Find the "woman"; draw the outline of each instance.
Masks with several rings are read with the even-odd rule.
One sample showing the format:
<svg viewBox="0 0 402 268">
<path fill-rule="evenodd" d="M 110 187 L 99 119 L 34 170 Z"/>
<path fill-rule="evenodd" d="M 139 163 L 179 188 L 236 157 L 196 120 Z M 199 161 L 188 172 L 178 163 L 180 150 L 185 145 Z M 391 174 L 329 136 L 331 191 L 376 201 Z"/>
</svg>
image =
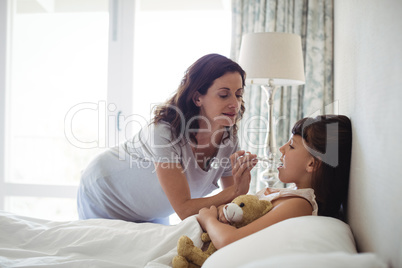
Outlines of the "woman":
<svg viewBox="0 0 402 268">
<path fill-rule="evenodd" d="M 237 124 L 245 110 L 242 98 L 245 81 L 245 73 L 239 65 L 226 57 L 216 54 L 210 54 L 199 59 L 187 70 L 177 91 L 171 99 L 156 109 L 152 123 L 137 134 L 130 140 L 101 154 L 91 162 L 82 175 L 78 196 L 78 210 L 80 219 L 97 218 L 119 219 L 136 222 L 147 222 L 168 223 L 168 216 L 175 212 L 182 219 L 195 214 L 203 207 L 218 206 L 228 202 L 237 196 L 248 192 L 250 180 L 250 171 L 256 164 L 255 155 L 247 154 L 243 151 L 238 151 Z M 214 196 L 204 197 L 218 187 L 217 181 L 220 179 L 223 190 Z M 231 172 L 234 165 L 235 171 Z"/>
<path fill-rule="evenodd" d="M 324 115 L 313 118 L 306 118 L 297 122 L 293 128 L 290 140 L 280 148 L 282 165 L 278 167 L 280 180 L 285 183 L 294 183 L 296 187 L 288 189 L 264 189 L 257 194 L 258 198 L 272 201 L 273 209 L 260 218 L 246 226 L 238 229 L 226 224 L 223 214 L 222 208 L 213 207 L 201 209 L 197 218 L 203 229 L 207 231 L 212 241 L 217 249 L 258 231 L 278 222 L 294 217 L 309 215 L 319 215 L 335 217 L 341 217 L 341 213 L 345 210 L 348 189 L 351 153 L 352 132 L 350 120 L 346 116 Z"/>
</svg>

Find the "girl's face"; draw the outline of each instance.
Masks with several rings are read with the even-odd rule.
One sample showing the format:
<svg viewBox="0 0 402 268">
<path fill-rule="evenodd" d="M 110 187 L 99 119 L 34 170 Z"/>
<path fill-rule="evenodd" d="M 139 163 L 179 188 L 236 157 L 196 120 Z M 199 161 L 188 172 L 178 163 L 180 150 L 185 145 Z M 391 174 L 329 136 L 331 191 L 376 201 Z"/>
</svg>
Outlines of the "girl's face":
<svg viewBox="0 0 402 268">
<path fill-rule="evenodd" d="M 231 72 L 223 75 L 215 80 L 205 95 L 198 94 L 194 97 L 194 101 L 197 106 L 200 107 L 200 127 L 208 127 L 204 124 L 211 124 L 211 129 L 218 129 L 225 126 L 231 126 L 235 124 L 241 105 L 243 93 L 242 78 L 240 74 L 236 72 Z"/>
<path fill-rule="evenodd" d="M 311 178 L 312 172 L 314 168 L 314 162 L 315 160 L 305 147 L 306 146 L 303 142 L 303 138 L 298 135 L 292 135 L 289 141 L 285 144 L 279 149 L 282 154 L 281 158 L 282 164 L 278 169 L 279 171 L 279 178 L 282 182 L 287 183 L 295 183 L 298 188 L 307 188 L 311 187 Z"/>
</svg>

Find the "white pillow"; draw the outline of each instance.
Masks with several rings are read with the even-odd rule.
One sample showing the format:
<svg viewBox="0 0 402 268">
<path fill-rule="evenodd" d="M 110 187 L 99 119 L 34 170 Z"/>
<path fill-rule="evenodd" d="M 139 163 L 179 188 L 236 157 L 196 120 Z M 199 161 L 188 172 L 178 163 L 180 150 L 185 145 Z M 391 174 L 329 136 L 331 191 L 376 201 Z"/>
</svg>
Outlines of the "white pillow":
<svg viewBox="0 0 402 268">
<path fill-rule="evenodd" d="M 353 254 L 342 252 L 334 252 L 332 253 L 304 254 L 283 255 L 255 261 L 245 265 L 242 265 L 241 268 L 265 268 L 267 267 L 284 268 L 296 267 L 301 268 L 341 268 L 387 268 L 388 266 L 374 254 L 372 253 Z"/>
<path fill-rule="evenodd" d="M 209 257 L 203 266 L 204 268 L 227 267 L 238 267 L 255 262 L 262 261 L 274 256 L 278 261 L 283 254 L 284 261 L 290 255 L 296 254 L 303 256 L 306 254 L 331 253 L 335 252 L 340 253 L 357 254 L 355 243 L 351 230 L 348 225 L 341 221 L 333 218 L 320 216 L 303 216 L 282 221 L 256 233 L 235 242 L 219 250 Z"/>
</svg>

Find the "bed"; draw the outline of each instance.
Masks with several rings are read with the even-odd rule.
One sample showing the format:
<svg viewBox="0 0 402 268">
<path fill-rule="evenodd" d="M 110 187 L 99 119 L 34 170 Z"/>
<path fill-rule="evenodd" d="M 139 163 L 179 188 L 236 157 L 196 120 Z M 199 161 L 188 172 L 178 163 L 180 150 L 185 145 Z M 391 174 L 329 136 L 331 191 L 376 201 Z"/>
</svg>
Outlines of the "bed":
<svg viewBox="0 0 402 268">
<path fill-rule="evenodd" d="M 195 217 L 190 217 L 176 225 L 168 226 L 158 224 L 146 223 L 139 224 L 117 220 L 94 219 L 81 221 L 57 222 L 25 217 L 5 212 L 0 212 L 0 267 L 163 267 L 171 267 L 171 260 L 176 254 L 176 245 L 178 238 L 182 235 L 188 235 L 198 247 L 202 245 L 200 238 L 202 231 Z M 203 267 L 271 267 L 339 267 L 346 267 L 385 268 L 388 266 L 374 253 L 357 253 L 353 236 L 349 226 L 341 221 L 333 218 L 317 216 L 306 216 L 286 220 L 236 242 L 214 253 L 206 262 Z"/>
<path fill-rule="evenodd" d="M 25 217 L 4 212 L 0 212 L 0 267 L 129 267 L 168 267 L 175 254 L 175 249 L 178 238 L 184 234 L 194 239 L 195 243 L 200 243 L 201 230 L 195 217 L 191 217 L 175 226 L 167 226 L 158 224 L 146 223 L 139 224 L 117 220 L 94 219 L 79 221 L 57 222 Z"/>
<path fill-rule="evenodd" d="M 401 125 L 392 109 L 400 108 L 402 97 L 399 80 L 402 39 L 396 34 L 402 27 L 400 12 L 402 5 L 401 1 L 394 1 L 395 8 L 376 0 L 365 0 L 347 1 L 335 1 L 335 61 L 335 98 L 339 103 L 338 112 L 350 116 L 353 127 L 352 167 L 349 197 L 348 224 L 331 218 L 309 216 L 285 220 L 229 245 L 213 254 L 204 264 L 205 268 L 220 267 L 373 267 L 402 267 L 402 216 L 401 203 L 402 175 L 400 166 L 402 147 L 400 140 Z M 176 243 L 179 236 L 186 234 L 199 246 L 201 229 L 193 216 L 174 226 L 164 226 L 152 224 L 137 224 L 114 220 L 96 220 L 61 222 L 52 222 L 0 212 L 0 267 L 169 267 L 171 259 L 176 253 Z"/>
</svg>

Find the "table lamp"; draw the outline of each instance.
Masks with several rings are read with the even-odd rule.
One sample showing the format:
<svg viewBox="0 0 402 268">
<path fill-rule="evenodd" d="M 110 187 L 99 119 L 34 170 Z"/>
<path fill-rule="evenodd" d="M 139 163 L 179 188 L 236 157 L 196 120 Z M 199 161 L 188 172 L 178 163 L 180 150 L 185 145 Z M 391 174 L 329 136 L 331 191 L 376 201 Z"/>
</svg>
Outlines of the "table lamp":
<svg viewBox="0 0 402 268">
<path fill-rule="evenodd" d="M 264 156 L 269 163 L 268 168 L 262 174 L 261 180 L 265 182 L 268 187 L 274 187 L 279 182 L 278 177 L 277 165 L 279 161 L 276 157 L 280 154 L 277 150 L 276 137 L 273 112 L 274 98 L 277 86 L 285 86 L 301 85 L 305 82 L 302 47 L 300 36 L 295 34 L 272 32 L 265 32 L 263 33 L 250 33 L 243 36 L 240 50 L 239 63 L 245 71 L 247 76 L 246 84 L 256 84 L 261 86 L 266 92 L 268 96 L 267 105 L 268 103 L 268 125 L 266 141 L 264 149 Z"/>
</svg>

